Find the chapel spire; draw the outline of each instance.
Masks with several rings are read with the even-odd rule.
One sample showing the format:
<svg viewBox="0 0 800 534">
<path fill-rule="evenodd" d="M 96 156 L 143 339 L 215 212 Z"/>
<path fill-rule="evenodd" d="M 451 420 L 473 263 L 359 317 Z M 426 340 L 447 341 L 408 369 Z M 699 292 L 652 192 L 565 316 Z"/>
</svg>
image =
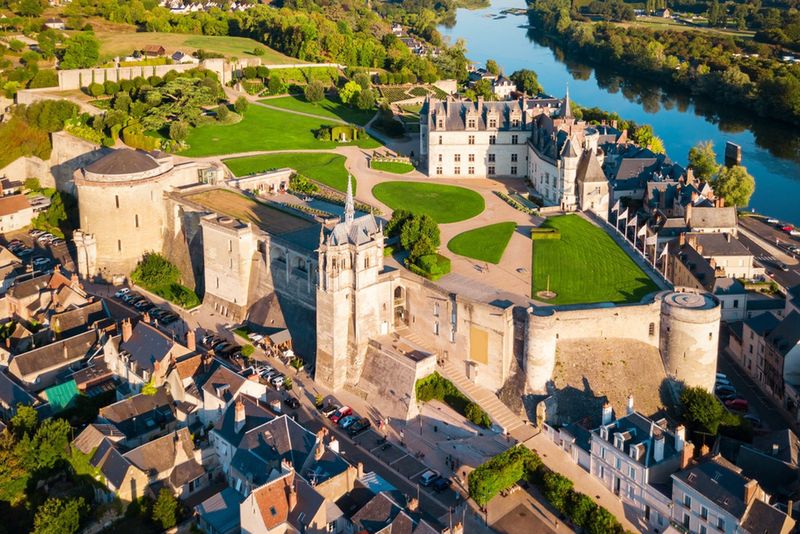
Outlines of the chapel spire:
<svg viewBox="0 0 800 534">
<path fill-rule="evenodd" d="M 346 199 L 344 211 L 344 221 L 347 226 L 351 225 L 354 219 L 354 201 L 352 191 L 351 179 L 351 175 L 348 173 L 348 178 L 346 194 Z"/>
<path fill-rule="evenodd" d="M 569 93 L 569 85 L 567 82 L 566 88 L 566 92 L 564 100 L 562 115 L 563 118 L 573 118 L 571 110 L 571 105 Z"/>
</svg>

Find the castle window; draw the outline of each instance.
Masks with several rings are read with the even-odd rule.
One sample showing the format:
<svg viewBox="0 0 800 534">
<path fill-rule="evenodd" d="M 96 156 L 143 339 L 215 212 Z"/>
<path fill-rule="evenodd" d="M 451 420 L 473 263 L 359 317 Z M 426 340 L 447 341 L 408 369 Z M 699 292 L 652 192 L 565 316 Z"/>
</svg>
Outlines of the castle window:
<svg viewBox="0 0 800 534">
<path fill-rule="evenodd" d="M 470 119 L 469 118 L 467 127 L 470 128 L 475 128 L 476 126 L 476 122 L 474 119 Z"/>
<path fill-rule="evenodd" d="M 118 240 L 118 251 L 122 252 L 121 251 L 121 240 Z"/>
<path fill-rule="evenodd" d="M 475 160 L 475 154 L 469 154 L 468 157 L 468 161 L 470 162 L 474 162 Z"/>
<path fill-rule="evenodd" d="M 489 127 L 491 128 L 495 128 L 497 127 L 497 123 L 496 119 L 491 119 L 489 122 Z"/>
<path fill-rule="evenodd" d="M 216 288 L 219 289 L 219 277 L 216 277 Z"/>
<path fill-rule="evenodd" d="M 514 153 L 512 154 L 511 155 L 511 161 L 513 162 L 517 162 L 518 160 L 518 154 Z"/>
<path fill-rule="evenodd" d="M 368 256 L 364 258 L 364 269 L 368 269 L 370 266 L 370 260 L 369 256 Z"/>
<path fill-rule="evenodd" d="M 434 335 L 439 335 L 439 322 L 437 321 L 435 321 L 433 325 L 433 331 Z"/>
<path fill-rule="evenodd" d="M 512 166 L 511 169 L 511 173 L 512 175 L 516 175 L 517 173 L 517 168 L 516 166 Z"/>
<path fill-rule="evenodd" d="M 135 227 L 138 228 L 139 228 L 139 219 L 138 214 L 135 214 Z"/>
<path fill-rule="evenodd" d="M 118 195 L 115 195 L 115 200 L 116 208 L 120 208 L 119 197 Z"/>
<path fill-rule="evenodd" d="M 440 164 L 443 160 L 443 154 L 439 153 L 438 156 L 438 162 L 440 162 Z"/>
<path fill-rule="evenodd" d="M 233 267 L 233 258 L 229 258 L 229 267 L 232 271 Z"/>
<path fill-rule="evenodd" d="M 394 293 L 394 298 L 397 299 L 402 299 L 403 297 L 403 288 L 399 286 L 395 288 Z"/>
<path fill-rule="evenodd" d="M 471 167 L 468 167 L 468 174 L 470 175 L 474 175 L 475 173 L 475 168 L 473 166 L 469 166 Z"/>
<path fill-rule="evenodd" d="M 494 163 L 496 159 L 496 155 L 494 153 L 490 153 L 489 155 L 488 153 L 488 160 L 490 163 Z"/>
<path fill-rule="evenodd" d="M 649 336 L 653 336 L 655 333 L 655 323 L 651 322 L 649 325 Z"/>
<path fill-rule="evenodd" d="M 709 335 L 709 340 L 710 342 L 713 338 L 713 332 L 710 332 Z"/>
<path fill-rule="evenodd" d="M 456 175 L 460 175 L 461 173 L 461 168 L 457 166 L 458 167 L 454 167 L 454 174 Z"/>
<path fill-rule="evenodd" d="M 436 173 L 437 175 L 441 175 L 443 172 L 443 168 L 441 166 L 437 166 L 439 167 L 436 167 Z"/>
<path fill-rule="evenodd" d="M 434 317 L 439 317 L 439 304 L 438 302 L 434 302 L 433 309 L 433 313 Z"/>
<path fill-rule="evenodd" d="M 496 144 L 496 135 L 490 135 L 489 138 L 489 144 L 492 145 Z"/>
<path fill-rule="evenodd" d="M 345 269 L 346 267 L 346 261 L 343 257 L 341 260 L 340 258 L 340 267 L 341 269 Z"/>
<path fill-rule="evenodd" d="M 231 252 L 232 252 L 232 240 L 228 240 L 228 251 Z"/>
<path fill-rule="evenodd" d="M 458 163 L 459 162 L 461 161 L 461 155 L 459 154 L 455 154 L 454 157 L 454 161 Z"/>
<path fill-rule="evenodd" d="M 470 135 L 469 137 L 468 135 L 468 144 L 470 145 L 474 145 L 475 143 L 475 137 L 474 135 Z"/>
<path fill-rule="evenodd" d="M 511 124 L 513 128 L 516 128 L 520 126 L 520 120 L 518 119 L 512 119 Z"/>
<path fill-rule="evenodd" d="M 438 143 L 439 145 L 443 144 L 443 138 L 440 134 L 440 136 L 438 136 Z"/>
<path fill-rule="evenodd" d="M 495 166 L 492 165 L 488 167 L 488 175 L 494 175 L 495 173 Z"/>
<path fill-rule="evenodd" d="M 518 135 L 512 135 L 512 144 L 518 144 Z"/>
<path fill-rule="evenodd" d="M 443 121 L 444 120 L 440 119 L 438 121 L 438 128 L 443 128 Z"/>
</svg>

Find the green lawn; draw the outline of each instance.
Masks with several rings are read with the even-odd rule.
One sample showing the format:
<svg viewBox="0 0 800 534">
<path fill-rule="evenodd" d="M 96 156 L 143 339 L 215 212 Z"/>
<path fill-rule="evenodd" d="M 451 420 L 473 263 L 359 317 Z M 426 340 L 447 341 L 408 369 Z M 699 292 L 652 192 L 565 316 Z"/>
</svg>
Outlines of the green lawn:
<svg viewBox="0 0 800 534">
<path fill-rule="evenodd" d="M 495 264 L 499 263 L 511 237 L 516 228 L 516 222 L 502 222 L 470 230 L 457 235 L 448 242 L 447 247 L 451 252 L 474 259 Z"/>
<path fill-rule="evenodd" d="M 327 97 L 319 103 L 312 103 L 307 101 L 304 96 L 299 95 L 259 100 L 265 104 L 289 110 L 312 114 L 337 119 L 343 120 L 347 122 L 363 126 L 375 115 L 376 110 L 362 110 L 343 104 L 338 97 Z"/>
<path fill-rule="evenodd" d="M 395 181 L 381 183 L 374 187 L 372 192 L 376 198 L 394 210 L 399 209 L 405 209 L 417 213 L 430 215 L 437 223 L 450 223 L 469 219 L 481 213 L 485 208 L 485 203 L 483 197 L 474 191 L 461 187 L 439 184 Z"/>
<path fill-rule="evenodd" d="M 374 161 L 369 165 L 373 169 L 396 174 L 405 174 L 414 170 L 414 166 L 408 163 L 392 161 Z"/>
<path fill-rule="evenodd" d="M 561 236 L 559 240 L 537 240 L 533 241 L 532 295 L 547 288 L 548 280 L 550 290 L 556 292 L 558 296 L 546 302 L 560 305 L 580 303 L 607 302 L 637 302 L 648 293 L 655 291 L 659 288 L 614 241 L 607 233 L 577 215 L 565 215 L 548 218 L 542 226 L 559 229 Z"/>
<path fill-rule="evenodd" d="M 294 169 L 299 173 L 309 178 L 341 191 L 345 191 L 348 173 L 345 167 L 345 157 L 337 154 L 310 152 L 312 153 L 295 153 L 275 154 L 226 159 L 224 162 L 234 175 L 238 177 L 278 168 L 287 167 Z M 357 180 L 353 179 L 353 187 L 355 193 Z"/>
<path fill-rule="evenodd" d="M 320 141 L 315 138 L 314 132 L 326 123 L 322 120 L 265 108 L 257 105 L 250 105 L 240 122 L 228 125 L 212 124 L 204 125 L 192 130 L 186 140 L 191 147 L 180 154 L 191 157 L 218 155 L 261 150 L 312 149 L 334 148 L 343 144 L 332 141 Z M 363 148 L 376 148 L 382 145 L 376 140 L 369 137 L 351 143 Z"/>
</svg>

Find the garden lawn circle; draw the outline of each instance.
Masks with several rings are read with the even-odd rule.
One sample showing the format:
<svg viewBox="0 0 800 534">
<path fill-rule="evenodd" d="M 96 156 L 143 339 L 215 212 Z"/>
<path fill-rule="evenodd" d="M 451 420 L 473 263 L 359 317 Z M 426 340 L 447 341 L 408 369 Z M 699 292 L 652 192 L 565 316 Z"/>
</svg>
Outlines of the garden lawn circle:
<svg viewBox="0 0 800 534">
<path fill-rule="evenodd" d="M 341 155 L 324 152 L 305 152 L 301 153 L 284 153 L 260 155 L 228 159 L 222 160 L 236 177 L 241 177 L 266 171 L 272 169 L 289 168 L 306 177 L 343 192 L 346 190 L 348 173 L 345 164 L 346 158 Z M 354 177 L 351 183 L 355 194 L 357 185 Z"/>
<path fill-rule="evenodd" d="M 502 222 L 466 231 L 455 236 L 448 242 L 447 246 L 450 251 L 456 254 L 470 258 L 495 264 L 499 263 L 511 237 L 516 228 L 516 222 Z"/>
<path fill-rule="evenodd" d="M 372 191 L 375 197 L 393 210 L 402 209 L 408 210 L 414 213 L 430 215 L 437 223 L 451 223 L 466 220 L 478 215 L 485 210 L 485 201 L 481 195 L 469 189 L 457 186 L 417 182 L 392 181 L 382 183 L 375 186 Z"/>
<path fill-rule="evenodd" d="M 414 166 L 409 163 L 398 161 L 373 161 L 369 164 L 371 169 L 397 174 L 406 174 L 414 170 Z"/>
<path fill-rule="evenodd" d="M 538 239 L 533 241 L 532 296 L 548 289 L 557 295 L 546 303 L 557 305 L 603 302 L 639 302 L 646 294 L 659 290 L 657 286 L 647 275 L 605 231 L 577 215 L 549 217 L 542 226 L 548 228 L 556 228 L 560 234 L 560 239 Z"/>
</svg>

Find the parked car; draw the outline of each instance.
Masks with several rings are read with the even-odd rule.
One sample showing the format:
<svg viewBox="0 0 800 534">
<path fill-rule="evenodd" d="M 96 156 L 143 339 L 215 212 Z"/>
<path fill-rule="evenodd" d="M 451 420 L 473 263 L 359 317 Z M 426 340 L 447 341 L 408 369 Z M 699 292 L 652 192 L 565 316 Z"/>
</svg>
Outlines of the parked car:
<svg viewBox="0 0 800 534">
<path fill-rule="evenodd" d="M 774 218 L 769 218 L 768 220 L 767 218 L 767 223 L 776 225 L 780 224 L 779 220 Z"/>
<path fill-rule="evenodd" d="M 343 406 L 330 415 L 330 419 L 334 424 L 338 423 L 340 419 L 351 414 L 352 414 L 352 409 L 347 406 Z"/>
<path fill-rule="evenodd" d="M 722 402 L 733 400 L 739 397 L 737 393 L 718 393 L 717 396 Z"/>
<path fill-rule="evenodd" d="M 733 386 L 729 385 L 718 385 L 715 389 L 715 393 L 719 394 L 722 393 L 731 393 L 735 394 L 736 390 Z"/>
<path fill-rule="evenodd" d="M 371 426 L 371 422 L 366 418 L 361 418 L 352 424 L 347 430 L 350 436 L 354 437 L 368 430 Z"/>
<path fill-rule="evenodd" d="M 749 404 L 747 400 L 740 398 L 735 399 L 731 400 L 725 402 L 726 407 L 732 410 L 737 411 L 747 411 L 749 408 Z"/>
<path fill-rule="evenodd" d="M 285 380 L 285 376 L 281 374 L 277 374 L 271 378 L 270 382 L 274 387 L 278 388 L 283 385 L 283 384 Z"/>
<path fill-rule="evenodd" d="M 48 265 L 49 265 L 50 261 L 48 258 L 41 257 L 37 257 L 32 259 L 32 265 L 39 268 L 42 268 Z"/>
<path fill-rule="evenodd" d="M 789 267 L 785 264 L 783 263 L 778 263 L 777 266 L 781 271 L 787 272 L 789 271 Z"/>
<path fill-rule="evenodd" d="M 65 244 L 67 242 L 63 239 L 60 238 L 56 238 L 52 240 L 50 244 L 52 246 L 56 246 Z"/>
<path fill-rule="evenodd" d="M 148 304 L 152 304 L 150 301 L 145 298 L 143 298 L 134 305 L 134 307 L 141 310 L 143 308 Z"/>
<path fill-rule="evenodd" d="M 726 374 L 719 372 L 716 373 L 716 378 L 719 379 L 726 379 L 728 378 Z"/>
<path fill-rule="evenodd" d="M 335 404 L 331 404 L 328 408 L 323 410 L 323 414 L 330 419 L 332 415 L 339 411 L 343 407 Z"/>
<path fill-rule="evenodd" d="M 339 420 L 337 424 L 343 429 L 347 429 L 351 426 L 357 421 L 359 420 L 359 416 L 355 415 L 356 414 L 352 414 L 346 416 Z"/>
<path fill-rule="evenodd" d="M 126 287 L 120 289 L 114 293 L 114 297 L 118 298 L 118 299 L 123 297 L 125 295 L 130 292 L 130 289 Z"/>
<path fill-rule="evenodd" d="M 284 404 L 288 407 L 292 409 L 296 409 L 299 408 L 300 404 L 298 400 L 294 397 L 290 397 L 285 400 L 284 399 Z"/>
<path fill-rule="evenodd" d="M 441 492 L 446 490 L 450 488 L 451 484 L 451 480 L 449 478 L 441 477 L 441 476 L 433 482 L 432 487 L 436 492 Z"/>
<path fill-rule="evenodd" d="M 727 386 L 732 386 L 731 382 L 727 378 L 723 378 L 717 377 L 716 382 L 716 386 L 724 385 Z"/>
<path fill-rule="evenodd" d="M 24 247 L 14 252 L 16 255 L 21 258 L 27 257 L 33 253 L 33 248 Z"/>
<path fill-rule="evenodd" d="M 32 229 L 28 231 L 29 235 L 35 238 L 36 238 L 44 234 L 45 232 L 41 230 L 37 229 Z"/>
<path fill-rule="evenodd" d="M 439 479 L 439 474 L 435 470 L 429 469 L 422 474 L 420 478 L 420 484 L 426 487 L 430 486 L 438 477 Z"/>
<path fill-rule="evenodd" d="M 255 333 L 251 333 L 247 336 L 250 341 L 256 343 L 264 339 L 264 336 L 260 334 Z"/>
<path fill-rule="evenodd" d="M 758 428 L 762 426 L 762 424 L 761 419 L 757 416 L 753 414 L 748 413 L 743 416 L 743 418 L 749 421 L 754 428 Z"/>
</svg>

